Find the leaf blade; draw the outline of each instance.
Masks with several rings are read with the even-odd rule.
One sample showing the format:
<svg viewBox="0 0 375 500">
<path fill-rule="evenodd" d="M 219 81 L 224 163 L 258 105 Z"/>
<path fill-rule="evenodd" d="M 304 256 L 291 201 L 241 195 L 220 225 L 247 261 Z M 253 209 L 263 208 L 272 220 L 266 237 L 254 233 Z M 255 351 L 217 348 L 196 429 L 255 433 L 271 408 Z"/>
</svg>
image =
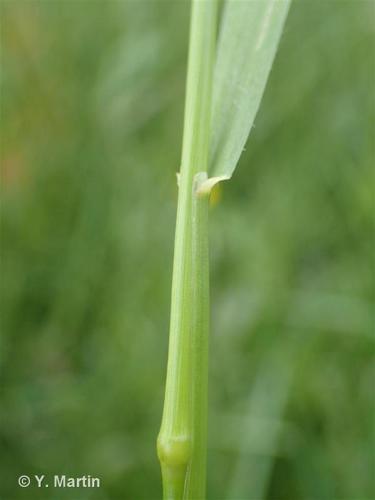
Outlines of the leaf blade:
<svg viewBox="0 0 375 500">
<path fill-rule="evenodd" d="M 219 39 L 218 52 L 214 74 L 213 99 L 209 168 L 209 177 L 231 177 L 236 167 L 251 129 L 263 95 L 289 8 L 290 0 L 226 0 Z"/>
</svg>

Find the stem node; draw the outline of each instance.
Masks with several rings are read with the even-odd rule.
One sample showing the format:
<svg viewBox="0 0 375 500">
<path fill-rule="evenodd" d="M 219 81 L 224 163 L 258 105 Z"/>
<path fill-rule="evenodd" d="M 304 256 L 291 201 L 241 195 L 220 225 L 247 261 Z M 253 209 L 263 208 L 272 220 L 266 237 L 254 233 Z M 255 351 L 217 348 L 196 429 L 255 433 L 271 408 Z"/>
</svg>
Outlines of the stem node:
<svg viewBox="0 0 375 500">
<path fill-rule="evenodd" d="M 191 440 L 186 436 L 163 437 L 159 434 L 157 445 L 158 456 L 161 463 L 167 466 L 173 467 L 182 466 L 187 466 L 191 457 Z"/>
<path fill-rule="evenodd" d="M 191 440 L 186 435 L 174 436 L 164 436 L 160 433 L 157 442 L 157 448 L 158 456 L 160 461 L 163 480 L 164 500 L 182 500 L 184 495 L 185 486 L 188 467 L 191 457 Z"/>
</svg>

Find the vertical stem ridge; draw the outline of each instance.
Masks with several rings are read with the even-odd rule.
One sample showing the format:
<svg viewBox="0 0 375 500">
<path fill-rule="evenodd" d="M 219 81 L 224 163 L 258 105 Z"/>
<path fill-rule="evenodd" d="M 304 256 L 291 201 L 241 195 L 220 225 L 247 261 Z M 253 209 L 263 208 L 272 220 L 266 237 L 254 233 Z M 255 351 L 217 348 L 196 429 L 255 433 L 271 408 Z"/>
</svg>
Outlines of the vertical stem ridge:
<svg viewBox="0 0 375 500">
<path fill-rule="evenodd" d="M 199 173 L 194 177 L 192 218 L 192 292 L 194 307 L 192 335 L 192 424 L 193 431 L 192 442 L 192 453 L 188 471 L 186 486 L 186 499 L 201 500 L 205 498 L 206 484 L 207 427 L 208 367 L 209 314 L 209 259 L 208 224 L 209 193 L 200 194 L 196 193 L 198 187 L 208 176 L 204 173 Z"/>
</svg>

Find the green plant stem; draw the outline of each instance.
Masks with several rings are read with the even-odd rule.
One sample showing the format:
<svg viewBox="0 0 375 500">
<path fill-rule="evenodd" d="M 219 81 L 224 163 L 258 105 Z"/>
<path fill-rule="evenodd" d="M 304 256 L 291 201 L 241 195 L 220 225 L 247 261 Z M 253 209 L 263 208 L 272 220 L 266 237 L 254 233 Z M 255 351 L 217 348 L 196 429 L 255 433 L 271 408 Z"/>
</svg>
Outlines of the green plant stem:
<svg viewBox="0 0 375 500">
<path fill-rule="evenodd" d="M 193 0 L 192 5 L 183 143 L 176 226 L 172 286 L 170 333 L 165 397 L 162 421 L 157 448 L 162 471 L 164 498 L 169 500 L 192 499 L 197 500 L 205 497 L 206 428 L 207 412 L 207 354 L 209 305 L 208 268 L 208 194 L 197 195 L 197 187 L 207 176 L 210 127 L 212 75 L 214 62 L 217 16 L 217 0 Z"/>
</svg>

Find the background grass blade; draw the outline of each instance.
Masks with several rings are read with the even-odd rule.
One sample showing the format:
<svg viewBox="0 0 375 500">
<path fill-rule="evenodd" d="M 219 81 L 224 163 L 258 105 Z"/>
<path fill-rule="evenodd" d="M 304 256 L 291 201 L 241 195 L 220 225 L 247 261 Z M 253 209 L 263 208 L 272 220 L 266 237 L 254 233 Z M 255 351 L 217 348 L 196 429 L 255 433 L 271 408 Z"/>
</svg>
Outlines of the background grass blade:
<svg viewBox="0 0 375 500">
<path fill-rule="evenodd" d="M 218 53 L 215 70 L 213 94 L 213 113 L 209 173 L 210 177 L 224 176 L 228 178 L 232 175 L 243 149 L 251 128 L 262 97 L 279 41 L 291 0 L 259 0 L 251 1 L 229 0 L 225 3 L 219 39 Z"/>
</svg>

